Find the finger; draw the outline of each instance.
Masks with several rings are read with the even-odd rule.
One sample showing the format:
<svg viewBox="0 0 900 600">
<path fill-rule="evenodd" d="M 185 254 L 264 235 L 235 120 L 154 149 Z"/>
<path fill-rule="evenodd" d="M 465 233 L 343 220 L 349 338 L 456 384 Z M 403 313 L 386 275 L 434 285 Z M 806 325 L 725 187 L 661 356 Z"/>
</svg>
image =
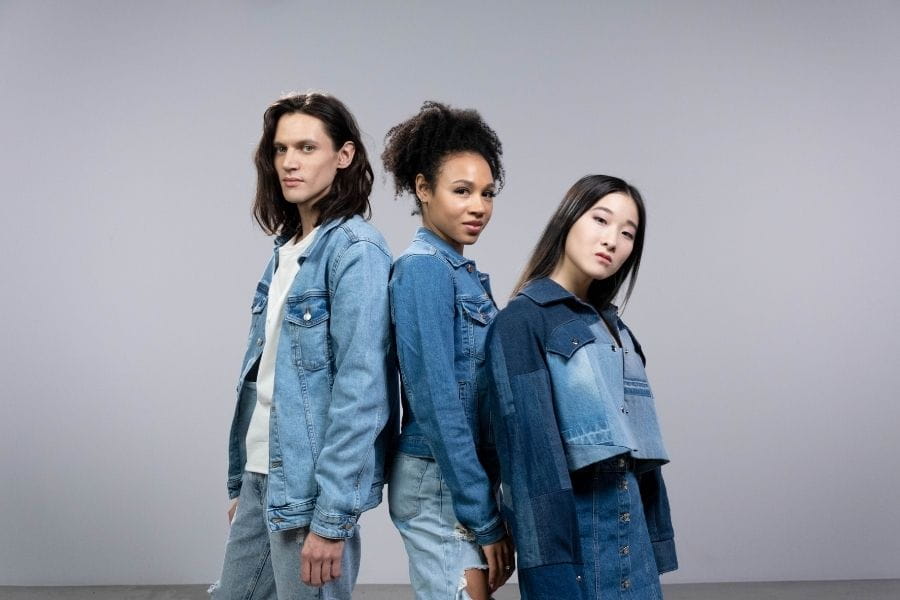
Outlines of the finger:
<svg viewBox="0 0 900 600">
<path fill-rule="evenodd" d="M 331 568 L 330 568 L 332 579 L 338 579 L 341 575 L 342 560 L 339 554 L 331 563 Z"/>
<path fill-rule="evenodd" d="M 492 549 L 485 553 L 488 563 L 488 584 L 491 589 L 496 589 L 495 585 L 499 578 L 498 575 L 498 569 L 499 567 L 496 552 Z"/>
<path fill-rule="evenodd" d="M 311 562 L 309 558 L 301 553 L 301 580 L 304 584 L 311 585 L 312 577 L 311 573 L 312 569 Z"/>
<path fill-rule="evenodd" d="M 330 581 L 331 581 L 331 561 L 326 558 L 322 560 L 321 565 L 320 572 L 320 577 L 321 585 L 324 585 Z"/>
<path fill-rule="evenodd" d="M 322 563 L 320 559 L 311 560 L 311 574 L 310 585 L 317 587 L 320 587 L 322 584 Z"/>
</svg>

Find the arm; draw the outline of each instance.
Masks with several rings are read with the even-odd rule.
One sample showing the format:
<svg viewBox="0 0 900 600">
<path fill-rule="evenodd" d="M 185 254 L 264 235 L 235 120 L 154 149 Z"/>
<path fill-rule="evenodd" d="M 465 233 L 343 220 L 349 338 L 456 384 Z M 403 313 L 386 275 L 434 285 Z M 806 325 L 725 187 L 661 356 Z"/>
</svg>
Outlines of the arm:
<svg viewBox="0 0 900 600">
<path fill-rule="evenodd" d="M 334 357 L 334 376 L 328 412 L 328 424 L 317 461 L 315 475 L 319 493 L 310 527 L 312 532 L 326 538 L 341 539 L 353 536 L 353 527 L 370 492 L 375 468 L 375 439 L 387 421 L 390 411 L 387 389 L 389 334 L 389 310 L 387 284 L 391 257 L 373 243 L 364 240 L 354 242 L 335 258 L 329 280 L 332 315 L 330 333 Z"/>
<path fill-rule="evenodd" d="M 671 520 L 669 504 L 665 484 L 659 467 L 639 475 L 639 485 L 642 502 L 649 535 L 651 540 L 658 572 L 663 573 L 676 570 L 678 566 L 674 540 L 674 533 Z"/>
<path fill-rule="evenodd" d="M 390 288 L 398 356 L 407 399 L 428 441 L 435 458 L 451 492 L 455 514 L 460 523 L 474 533 L 479 545 L 491 544 L 501 539 L 505 531 L 493 493 L 491 484 L 478 457 L 473 436 L 459 393 L 459 385 L 455 372 L 455 290 L 450 267 L 433 255 L 408 255 L 400 259 L 395 266 Z"/>
<path fill-rule="evenodd" d="M 498 316 L 489 334 L 488 344 L 491 378 L 491 404 L 496 442 L 504 487 L 504 510 L 512 529 L 518 555 L 519 581 L 529 598 L 534 600 L 563 598 L 580 599 L 587 593 L 583 583 L 580 538 L 573 492 L 554 409 L 551 389 L 540 340 L 530 326 L 539 316 L 527 313 L 512 304 Z"/>
</svg>

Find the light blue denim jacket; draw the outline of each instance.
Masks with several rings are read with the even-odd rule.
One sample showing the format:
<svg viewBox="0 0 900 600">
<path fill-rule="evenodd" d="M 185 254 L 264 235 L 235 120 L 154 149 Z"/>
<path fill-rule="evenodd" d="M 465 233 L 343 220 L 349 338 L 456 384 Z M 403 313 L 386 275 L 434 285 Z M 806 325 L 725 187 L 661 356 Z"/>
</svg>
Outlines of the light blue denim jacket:
<svg viewBox="0 0 900 600">
<path fill-rule="evenodd" d="M 546 277 L 528 284 L 498 316 L 489 334 L 488 349 L 491 377 L 490 400 L 503 484 L 504 515 L 511 526 L 518 555 L 519 581 L 524 596 L 531 599 L 580 598 L 589 596 L 582 588 L 582 559 L 570 472 L 615 457 L 630 456 L 633 460 L 658 573 L 678 568 L 667 494 L 660 467 L 669 460 L 659 430 L 654 401 L 644 368 L 642 349 L 611 305 L 601 314 Z M 620 339 L 613 339 L 603 321 Z"/>
<path fill-rule="evenodd" d="M 398 450 L 409 455 L 435 459 L 450 490 L 456 519 L 474 535 L 480 545 L 497 542 L 506 533 L 496 500 L 497 476 L 496 459 L 490 444 L 490 430 L 484 398 L 486 375 L 484 348 L 487 329 L 498 311 L 491 296 L 488 275 L 478 272 L 474 263 L 457 252 L 446 242 L 426 228 L 420 228 L 409 248 L 395 262 L 390 280 L 391 308 L 402 381 L 404 419 Z"/>
<path fill-rule="evenodd" d="M 332 220 L 322 224 L 312 244 L 298 257 L 301 267 L 288 293 L 276 357 L 274 390 L 270 420 L 266 518 L 270 531 L 308 526 L 317 534 L 334 539 L 350 537 L 361 513 L 380 504 L 385 474 L 385 454 L 396 438 L 398 405 L 396 367 L 391 350 L 388 284 L 391 256 L 382 235 L 359 215 L 345 220 Z M 277 249 L 287 240 L 281 237 L 255 292 L 249 338 L 237 388 L 238 399 L 230 434 L 228 481 L 229 497 L 238 497 L 246 459 L 245 436 L 256 401 L 255 374 L 265 341 L 265 327 L 268 290 L 278 259 Z"/>
</svg>

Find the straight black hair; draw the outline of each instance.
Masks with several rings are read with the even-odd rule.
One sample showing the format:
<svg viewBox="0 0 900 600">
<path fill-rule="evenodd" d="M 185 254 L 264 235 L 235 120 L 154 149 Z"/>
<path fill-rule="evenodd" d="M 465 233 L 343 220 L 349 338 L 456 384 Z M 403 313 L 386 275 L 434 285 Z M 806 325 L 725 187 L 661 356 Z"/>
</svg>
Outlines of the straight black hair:
<svg viewBox="0 0 900 600">
<path fill-rule="evenodd" d="M 598 310 L 602 310 L 616 297 L 627 279 L 628 283 L 623 303 L 627 303 L 634 288 L 641 261 L 647 220 L 645 207 L 642 197 L 637 189 L 620 178 L 604 175 L 588 175 L 577 181 L 568 191 L 546 226 L 514 290 L 513 295 L 519 292 L 528 282 L 540 278 L 550 276 L 563 257 L 569 231 L 576 221 L 583 215 L 599 200 L 608 194 L 618 192 L 629 196 L 634 200 L 638 213 L 638 225 L 631 254 L 618 271 L 611 277 L 601 280 L 593 280 L 589 286 L 587 300 Z"/>
</svg>

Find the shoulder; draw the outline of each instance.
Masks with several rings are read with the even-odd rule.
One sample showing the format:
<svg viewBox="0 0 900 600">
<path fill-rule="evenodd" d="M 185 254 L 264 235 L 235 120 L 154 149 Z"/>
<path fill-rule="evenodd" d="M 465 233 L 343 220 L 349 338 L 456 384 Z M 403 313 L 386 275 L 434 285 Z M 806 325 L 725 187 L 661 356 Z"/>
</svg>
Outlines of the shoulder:
<svg viewBox="0 0 900 600">
<path fill-rule="evenodd" d="M 405 249 L 398 259 L 398 261 L 406 257 L 421 256 L 431 256 L 440 261 L 440 256 L 435 246 L 422 239 L 413 239 L 409 246 Z"/>
<path fill-rule="evenodd" d="M 380 231 L 369 222 L 359 215 L 354 216 L 346 219 L 334 228 L 335 233 L 338 233 L 342 244 L 347 247 L 354 245 L 366 246 L 371 245 L 390 257 L 390 251 L 386 241 Z"/>
<path fill-rule="evenodd" d="M 511 300 L 507 306 L 499 312 L 492 325 L 488 335 L 488 351 L 494 364 L 502 364 L 506 373 L 510 376 L 534 371 L 545 368 L 544 359 L 544 344 L 545 330 L 543 308 L 526 296 L 520 294 Z"/>
<path fill-rule="evenodd" d="M 442 282 L 452 282 L 453 273 L 448 263 L 437 253 L 421 252 L 416 247 L 416 251 L 410 252 L 408 248 L 394 263 L 391 272 L 391 283 L 402 281 L 428 282 L 432 285 Z"/>
</svg>

